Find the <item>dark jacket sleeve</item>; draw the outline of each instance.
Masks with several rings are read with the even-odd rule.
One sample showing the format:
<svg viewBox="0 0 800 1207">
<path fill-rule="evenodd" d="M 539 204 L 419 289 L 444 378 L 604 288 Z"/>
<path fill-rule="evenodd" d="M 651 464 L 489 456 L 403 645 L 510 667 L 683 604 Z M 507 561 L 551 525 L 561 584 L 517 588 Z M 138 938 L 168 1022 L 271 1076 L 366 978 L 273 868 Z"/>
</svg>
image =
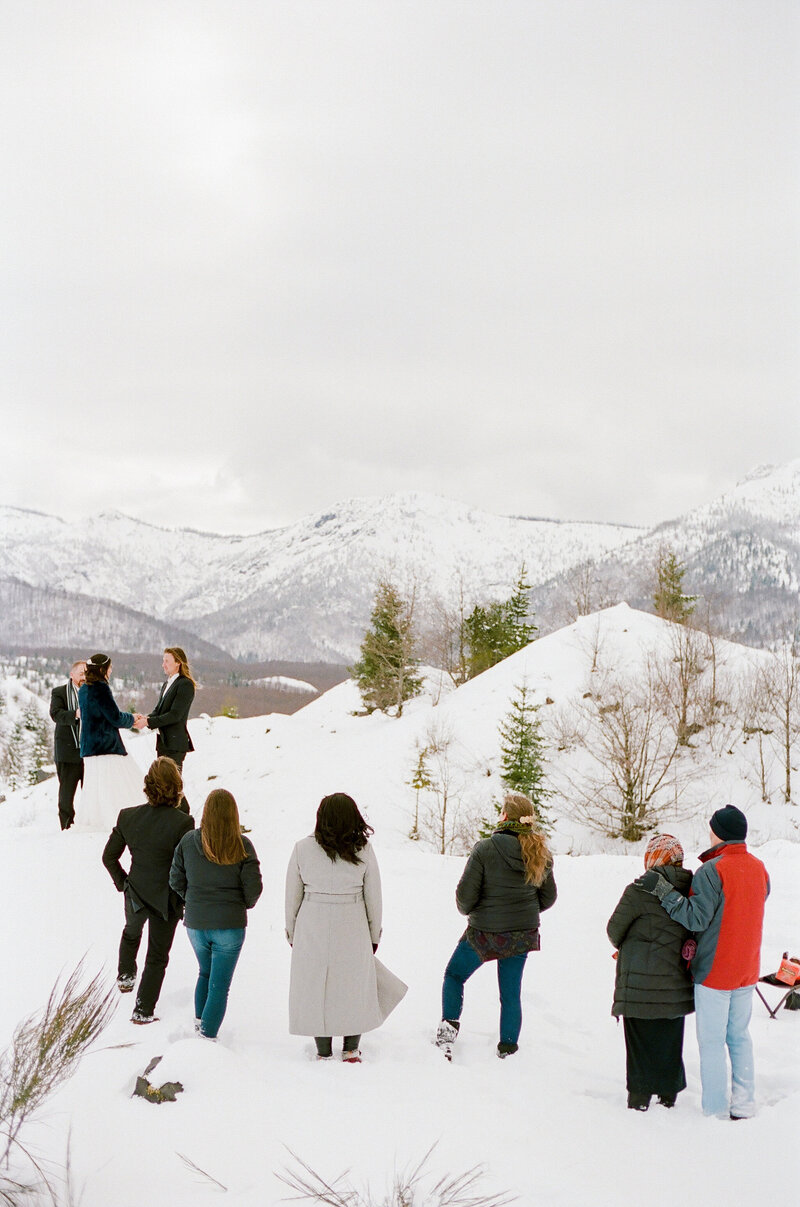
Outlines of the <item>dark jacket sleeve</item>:
<svg viewBox="0 0 800 1207">
<path fill-rule="evenodd" d="M 484 867 L 479 845 L 473 848 L 456 889 L 456 903 L 458 911 L 463 915 L 469 915 L 479 903 L 483 889 Z"/>
<path fill-rule="evenodd" d="M 187 892 L 187 880 L 182 843 L 182 839 L 175 849 L 169 875 L 169 884 L 171 889 L 177 893 L 182 900 L 185 900 Z"/>
<path fill-rule="evenodd" d="M 631 883 L 624 891 L 607 925 L 607 934 L 614 947 L 619 950 L 630 927 L 641 912 L 641 890 Z"/>
<path fill-rule="evenodd" d="M 119 827 L 119 817 L 117 823 L 113 829 L 104 849 L 102 857 L 102 861 L 111 876 L 118 891 L 124 891 L 127 875 L 119 862 L 119 858 L 126 848 L 127 844 Z"/>
<path fill-rule="evenodd" d="M 240 875 L 242 891 L 247 910 L 252 908 L 258 900 L 262 892 L 263 885 L 259 861 L 253 846 L 249 841 L 245 839 L 246 858 L 240 866 Z"/>
<path fill-rule="evenodd" d="M 159 714 L 153 713 L 147 716 L 147 724 L 150 729 L 157 729 L 186 721 L 195 695 L 195 688 L 191 681 L 184 676 L 180 676 L 175 685 L 175 692 L 172 704 L 169 710 Z"/>
<path fill-rule="evenodd" d="M 54 723 L 61 725 L 73 725 L 76 720 L 76 712 L 67 706 L 66 691 L 64 687 L 57 687 L 52 690 L 49 714 Z"/>
<path fill-rule="evenodd" d="M 544 912 L 554 904 L 557 898 L 557 889 L 552 866 L 548 870 L 542 885 L 538 888 L 539 908 L 540 912 Z"/>
<path fill-rule="evenodd" d="M 107 685 L 103 684 L 104 690 L 96 694 L 96 702 L 98 709 L 113 728 L 132 728 L 134 720 L 133 714 L 119 709 L 113 697 L 111 690 Z"/>
</svg>

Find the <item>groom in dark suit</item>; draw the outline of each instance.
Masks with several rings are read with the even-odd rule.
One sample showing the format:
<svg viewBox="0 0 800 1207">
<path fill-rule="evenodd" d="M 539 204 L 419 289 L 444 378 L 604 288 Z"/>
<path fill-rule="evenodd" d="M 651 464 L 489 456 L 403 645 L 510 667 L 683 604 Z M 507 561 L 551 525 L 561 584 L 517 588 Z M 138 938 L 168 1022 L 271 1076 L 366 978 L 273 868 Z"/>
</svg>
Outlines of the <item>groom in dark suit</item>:
<svg viewBox="0 0 800 1207">
<path fill-rule="evenodd" d="M 185 653 L 180 647 L 169 647 L 163 652 L 162 667 L 167 677 L 154 710 L 136 727 L 141 728 L 146 727 L 158 731 L 156 749 L 157 755 L 172 758 L 180 770 L 187 753 L 194 749 L 187 727 L 188 716 L 195 694 L 195 686 Z"/>
<path fill-rule="evenodd" d="M 71 668 L 68 682 L 51 689 L 50 717 L 55 722 L 54 755 L 59 783 L 58 806 L 61 829 L 66 831 L 75 821 L 74 798 L 78 784 L 83 782 L 84 765 L 80 753 L 80 721 L 78 709 L 78 690 L 85 680 L 86 661 L 76 661 Z"/>
</svg>

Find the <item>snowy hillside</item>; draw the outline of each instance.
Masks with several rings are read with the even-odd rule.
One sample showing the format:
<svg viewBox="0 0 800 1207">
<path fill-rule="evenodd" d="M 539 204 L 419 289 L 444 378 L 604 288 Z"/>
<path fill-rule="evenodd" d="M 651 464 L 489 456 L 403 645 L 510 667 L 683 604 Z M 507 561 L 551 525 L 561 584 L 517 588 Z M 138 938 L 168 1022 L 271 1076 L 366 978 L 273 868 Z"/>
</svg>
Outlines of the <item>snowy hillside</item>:
<svg viewBox="0 0 800 1207">
<path fill-rule="evenodd" d="M 137 1207 L 142 1202 L 187 1207 L 215 1202 L 227 1187 L 226 1201 L 245 1207 L 277 1204 L 290 1193 L 276 1176 L 297 1155 L 329 1179 L 350 1168 L 355 1185 L 383 1192 L 394 1171 L 414 1165 L 435 1142 L 430 1168 L 438 1176 L 485 1165 L 485 1191 L 516 1193 L 525 1207 L 622 1207 L 645 1200 L 652 1207 L 673 1207 L 676 1180 L 654 1175 L 666 1156 L 713 1151 L 713 1158 L 691 1158 L 691 1194 L 710 1207 L 757 1200 L 777 1189 L 800 1122 L 799 1015 L 781 1012 L 776 1022 L 755 1002 L 758 1117 L 736 1128 L 701 1118 L 697 1050 L 691 1021 L 684 1046 L 689 1086 L 672 1112 L 652 1108 L 646 1116 L 625 1110 L 623 1035 L 610 1016 L 614 966 L 604 926 L 626 884 L 641 871 L 644 840 L 630 845 L 602 836 L 572 814 L 565 779 L 576 772 L 579 748 L 556 749 L 598 678 L 641 679 L 646 662 L 673 654 L 672 625 L 619 606 L 542 639 L 459 689 L 448 689 L 430 673 L 426 695 L 410 703 L 401 719 L 353 715 L 360 702 L 352 683 L 341 684 L 291 716 L 191 721 L 195 750 L 186 763 L 187 792 L 195 815 L 212 785 L 233 790 L 262 862 L 266 890 L 252 917 L 218 1045 L 205 1044 L 192 1035 L 192 994 L 196 965 L 183 931 L 177 935 L 155 1025 L 134 1029 L 124 1000 L 107 1032 L 26 1139 L 53 1167 L 63 1162 L 69 1132 L 73 1181 L 82 1191 L 82 1207 Z M 447 1065 L 430 1042 L 438 1017 L 442 971 L 464 925 L 452 898 L 464 857 L 436 855 L 432 841 L 410 842 L 415 794 L 408 785 L 418 747 L 434 729 L 449 746 L 451 795 L 464 813 L 487 812 L 500 786 L 497 726 L 523 678 L 535 693 L 550 740 L 548 774 L 558 793 L 551 803 L 559 900 L 542 921 L 543 950 L 530 958 L 523 988 L 521 1051 L 511 1060 L 496 1060 L 497 994 L 493 971 L 484 968 L 470 981 L 454 1063 Z M 294 841 L 310 831 L 319 797 L 336 789 L 353 793 L 373 823 L 386 900 L 381 958 L 410 985 L 408 996 L 382 1029 L 364 1037 L 362 1066 L 317 1065 L 311 1043 L 286 1034 L 289 954 L 283 933 L 283 876 Z M 15 793 L 0 808 L 0 905 L 16 924 L 5 931 L 6 976 L 0 1002 L 0 1048 L 19 1019 L 42 1004 L 57 974 L 86 954 L 88 968 L 114 970 L 122 916 L 120 900 L 99 860 L 106 835 L 80 829 L 59 833 L 53 781 Z M 697 765 L 678 819 L 662 824 L 680 836 L 692 868 L 707 838 L 707 818 L 720 803 L 733 798 L 750 816 L 752 844 L 772 875 L 761 966 L 768 972 L 796 939 L 800 902 L 800 847 L 796 805 L 762 802 L 742 732 L 730 718 L 695 734 L 681 757 Z M 185 1088 L 175 1104 L 156 1107 L 130 1097 L 136 1077 L 154 1056 L 164 1056 L 155 1079 L 181 1081 Z M 720 642 L 716 650 L 717 683 L 732 687 L 768 655 Z M 132 757 L 145 769 L 153 754 L 153 735 L 125 734 Z M 430 794 L 419 802 L 423 811 L 436 805 Z M 190 1170 L 182 1156 L 210 1175 Z"/>
<path fill-rule="evenodd" d="M 415 575 L 424 594 L 439 595 L 454 606 L 462 581 L 467 597 L 490 598 L 506 596 L 524 559 L 532 581 L 542 582 L 576 562 L 599 555 L 637 536 L 640 530 L 597 523 L 561 523 L 493 516 L 435 496 L 411 494 L 377 498 L 354 499 L 283 529 L 245 537 L 230 537 L 155 528 L 112 512 L 73 525 L 38 513 L 0 507 L 0 541 L 2 576 L 46 592 L 56 589 L 116 603 L 195 634 L 239 657 L 348 661 L 353 657 L 367 620 L 378 573 L 392 574 L 405 584 Z M 86 641 L 92 636 L 85 619 L 86 601 L 59 598 L 48 612 L 38 599 L 38 618 L 9 590 L 2 640 L 56 645 L 48 635 L 59 621 L 72 632 L 83 623 Z"/>
</svg>

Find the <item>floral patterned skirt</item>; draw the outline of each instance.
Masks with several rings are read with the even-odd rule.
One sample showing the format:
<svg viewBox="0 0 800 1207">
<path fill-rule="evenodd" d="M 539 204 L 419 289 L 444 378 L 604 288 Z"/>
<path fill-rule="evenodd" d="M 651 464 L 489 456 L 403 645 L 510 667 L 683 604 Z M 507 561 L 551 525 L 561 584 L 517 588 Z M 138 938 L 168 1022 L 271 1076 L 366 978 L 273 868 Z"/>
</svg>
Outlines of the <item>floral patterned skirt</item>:
<svg viewBox="0 0 800 1207">
<path fill-rule="evenodd" d="M 468 926 L 461 938 L 472 946 L 483 962 L 502 959 L 540 950 L 540 938 L 538 928 L 504 932 L 487 932 Z"/>
</svg>

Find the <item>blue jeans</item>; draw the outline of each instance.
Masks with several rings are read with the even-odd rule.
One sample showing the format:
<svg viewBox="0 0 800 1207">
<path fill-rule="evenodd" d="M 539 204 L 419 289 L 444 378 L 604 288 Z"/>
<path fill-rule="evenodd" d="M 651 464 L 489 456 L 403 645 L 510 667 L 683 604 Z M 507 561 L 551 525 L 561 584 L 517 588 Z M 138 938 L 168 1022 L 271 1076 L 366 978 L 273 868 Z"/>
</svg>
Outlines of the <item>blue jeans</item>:
<svg viewBox="0 0 800 1207">
<path fill-rule="evenodd" d="M 201 1035 L 210 1038 L 216 1037 L 225 1014 L 231 981 L 245 939 L 245 928 L 199 930 L 187 928 L 188 935 L 198 961 L 199 973 L 194 995 L 195 1015 L 200 1021 Z"/>
<path fill-rule="evenodd" d="M 702 1108 L 705 1115 L 727 1118 L 731 1115 L 747 1119 L 755 1114 L 755 1089 L 753 1048 L 748 1029 L 752 1008 L 753 986 L 729 990 L 716 990 L 696 983 L 694 990 L 696 1017 L 696 1030 L 699 1050 L 702 1092 Z M 730 1056 L 731 1070 L 730 1089 L 726 1057 L 726 1046 Z"/>
<path fill-rule="evenodd" d="M 527 957 L 525 953 L 496 960 L 500 1000 L 500 1042 L 517 1044 L 520 1035 L 522 1017 L 520 996 L 522 977 Z M 462 939 L 456 948 L 445 970 L 442 994 L 442 1018 L 452 1021 L 459 1020 L 462 1012 L 464 984 L 483 962 L 468 940 Z"/>
</svg>

